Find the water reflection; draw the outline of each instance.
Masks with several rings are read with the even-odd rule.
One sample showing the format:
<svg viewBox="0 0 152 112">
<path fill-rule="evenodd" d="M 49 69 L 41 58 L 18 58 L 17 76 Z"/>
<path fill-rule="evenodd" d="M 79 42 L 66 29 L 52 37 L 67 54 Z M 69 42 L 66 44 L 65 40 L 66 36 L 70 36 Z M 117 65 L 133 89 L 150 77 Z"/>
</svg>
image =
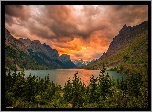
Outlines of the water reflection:
<svg viewBox="0 0 152 112">
<path fill-rule="evenodd" d="M 45 78 L 45 76 L 47 76 L 49 74 L 50 81 L 54 81 L 52 82 L 60 84 L 63 88 L 65 84 L 69 79 L 69 77 L 72 82 L 75 73 L 78 72 L 77 76 L 82 79 L 80 80 L 87 86 L 89 85 L 90 79 L 91 76 L 94 75 L 94 78 L 98 77 L 100 72 L 100 70 L 93 70 L 77 69 L 57 69 L 55 70 L 26 70 L 25 73 L 26 76 L 29 76 L 29 74 L 39 76 L 41 78 Z M 111 78 L 112 76 L 115 80 L 118 79 L 119 79 L 123 77 L 124 79 L 126 76 L 127 75 L 117 73 L 113 71 L 107 71 L 109 74 Z M 20 72 L 19 70 L 17 73 Z"/>
<path fill-rule="evenodd" d="M 64 71 L 60 71 L 60 73 L 56 74 L 56 81 L 54 82 L 60 82 L 60 83 L 62 86 L 66 84 L 64 83 L 67 82 L 70 78 L 71 83 L 74 78 L 74 74 L 77 73 L 78 70 L 78 74 L 77 75 L 86 86 L 88 85 L 90 81 L 90 78 L 93 74 L 96 78 L 99 74 L 99 70 L 90 70 L 92 71 L 88 70 L 79 69 L 77 70 L 72 70 L 68 71 L 62 70 Z"/>
</svg>

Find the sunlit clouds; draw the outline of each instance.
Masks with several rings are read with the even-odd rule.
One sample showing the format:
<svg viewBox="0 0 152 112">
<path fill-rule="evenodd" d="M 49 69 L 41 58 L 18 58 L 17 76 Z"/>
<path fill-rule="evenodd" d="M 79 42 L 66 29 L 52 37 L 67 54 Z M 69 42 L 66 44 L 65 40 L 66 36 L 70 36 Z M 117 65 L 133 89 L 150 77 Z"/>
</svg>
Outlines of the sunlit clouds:
<svg viewBox="0 0 152 112">
<path fill-rule="evenodd" d="M 72 60 L 82 59 L 85 60 L 89 60 L 98 58 L 105 52 L 106 52 L 112 39 L 117 35 L 119 31 L 125 23 L 128 26 L 133 26 L 139 24 L 144 21 L 148 21 L 148 6 L 144 5 L 114 5 L 116 6 L 110 5 L 73 5 L 75 6 L 69 5 L 30 5 L 26 6 L 22 5 L 9 5 L 5 7 L 5 26 L 11 33 L 16 39 L 21 37 L 26 38 L 33 40 L 40 40 L 41 44 L 45 43 L 49 45 L 54 49 L 57 49 L 60 55 L 64 53 L 69 54 Z"/>
</svg>

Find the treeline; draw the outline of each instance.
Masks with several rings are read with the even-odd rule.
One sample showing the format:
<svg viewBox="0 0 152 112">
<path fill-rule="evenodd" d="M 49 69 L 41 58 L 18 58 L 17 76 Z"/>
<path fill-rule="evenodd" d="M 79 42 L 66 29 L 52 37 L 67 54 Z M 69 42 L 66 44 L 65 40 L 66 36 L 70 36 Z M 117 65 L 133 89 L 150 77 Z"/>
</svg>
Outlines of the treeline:
<svg viewBox="0 0 152 112">
<path fill-rule="evenodd" d="M 73 79 L 74 80 L 68 80 L 63 88 L 61 86 L 49 81 L 49 75 L 44 78 L 45 79 L 40 79 L 40 77 L 38 77 L 30 75 L 26 78 L 24 72 L 18 73 L 18 75 L 15 71 L 11 76 L 10 72 L 7 74 L 5 74 L 5 106 L 7 107 L 20 108 L 148 108 L 148 79 L 147 77 L 148 73 L 146 74 L 134 74 L 129 75 L 124 79 L 118 80 L 116 81 L 109 76 L 105 71 L 106 70 L 104 66 L 100 72 L 99 76 L 96 78 L 92 75 L 92 77 L 90 77 L 90 82 L 88 86 L 87 87 L 75 73 Z"/>
</svg>

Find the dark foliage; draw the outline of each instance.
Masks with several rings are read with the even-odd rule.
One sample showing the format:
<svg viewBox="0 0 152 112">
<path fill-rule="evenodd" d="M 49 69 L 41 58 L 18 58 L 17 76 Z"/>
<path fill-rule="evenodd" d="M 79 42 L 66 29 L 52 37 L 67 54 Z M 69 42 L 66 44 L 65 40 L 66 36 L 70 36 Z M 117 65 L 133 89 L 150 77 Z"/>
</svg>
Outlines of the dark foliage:
<svg viewBox="0 0 152 112">
<path fill-rule="evenodd" d="M 106 70 L 104 66 L 101 70 L 101 72 L 98 77 L 95 78 L 94 76 L 90 77 L 90 84 L 87 86 L 83 83 L 79 77 L 75 74 L 72 81 L 69 79 L 63 88 L 61 86 L 49 81 L 49 75 L 44 78 L 46 79 L 41 79 L 37 77 L 30 75 L 26 78 L 24 73 L 25 72 L 23 72 L 16 74 L 15 72 L 11 75 L 9 71 L 9 73 L 5 75 L 5 105 L 6 107 L 11 106 L 14 108 L 69 108 L 147 108 L 148 106 L 148 77 L 147 73 L 145 74 L 134 74 L 128 75 L 126 79 L 123 79 L 115 81 L 115 80 L 109 77 L 105 70 Z"/>
</svg>

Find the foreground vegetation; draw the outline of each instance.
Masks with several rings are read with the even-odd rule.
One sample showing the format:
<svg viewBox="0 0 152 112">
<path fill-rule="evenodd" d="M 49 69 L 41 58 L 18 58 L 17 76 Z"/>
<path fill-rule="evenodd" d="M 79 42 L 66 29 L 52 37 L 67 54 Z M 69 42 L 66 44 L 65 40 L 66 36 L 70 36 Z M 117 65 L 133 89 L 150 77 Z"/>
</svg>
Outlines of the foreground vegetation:
<svg viewBox="0 0 152 112">
<path fill-rule="evenodd" d="M 95 76 L 90 77 L 90 84 L 87 86 L 83 83 L 79 77 L 75 74 L 73 78 L 73 80 L 68 80 L 63 88 L 61 86 L 49 81 L 49 75 L 44 78 L 46 79 L 41 79 L 38 77 L 32 76 L 30 75 L 26 78 L 24 72 L 22 72 L 17 74 L 14 72 L 11 76 L 10 72 L 7 74 L 5 74 L 5 106 L 7 107 L 20 108 L 147 108 L 148 106 L 148 79 L 147 74 L 149 73 L 143 74 L 134 74 L 128 75 L 126 79 L 123 79 L 115 81 L 114 79 L 110 78 L 108 74 L 105 72 L 105 68 L 104 65 L 100 72 L 99 77 L 95 78 L 93 77 Z"/>
</svg>

